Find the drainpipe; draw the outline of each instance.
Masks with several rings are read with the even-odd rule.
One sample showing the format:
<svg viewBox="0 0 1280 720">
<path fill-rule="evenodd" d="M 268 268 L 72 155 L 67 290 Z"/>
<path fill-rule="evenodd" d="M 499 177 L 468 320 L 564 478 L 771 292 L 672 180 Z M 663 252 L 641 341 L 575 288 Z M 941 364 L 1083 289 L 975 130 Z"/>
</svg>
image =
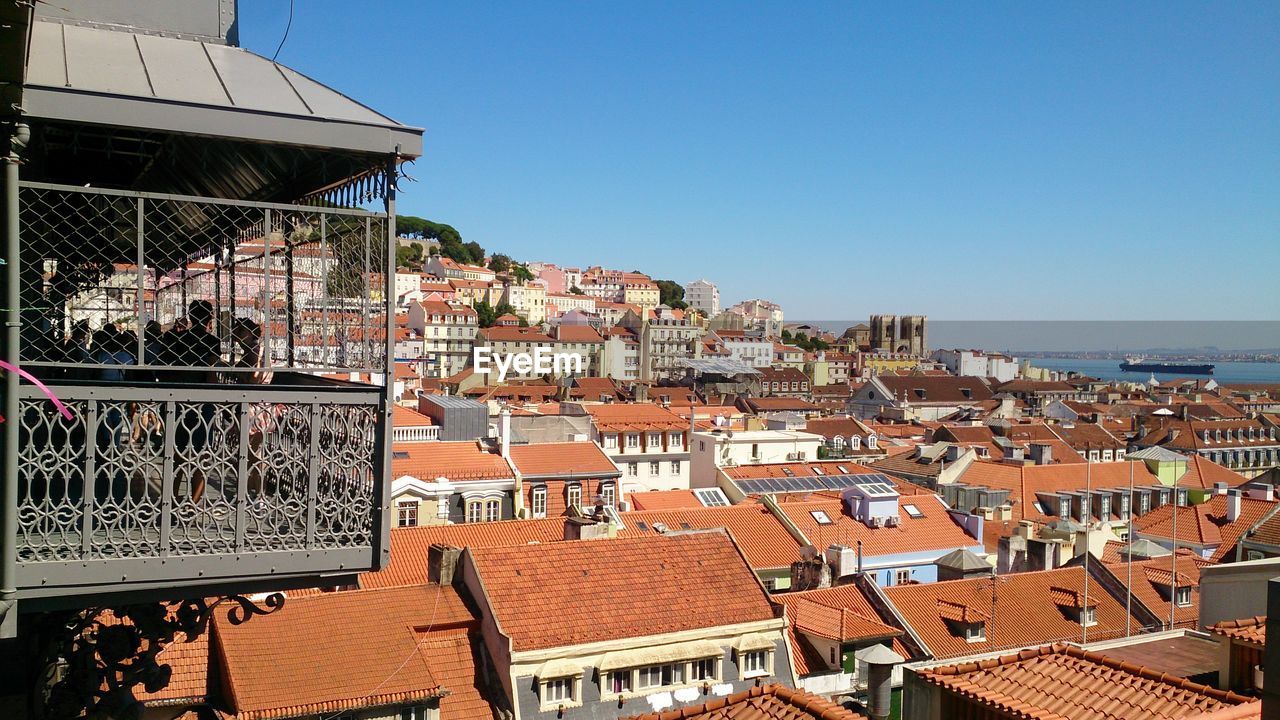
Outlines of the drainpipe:
<svg viewBox="0 0 1280 720">
<path fill-rule="evenodd" d="M 12 371 L 4 375 L 3 443 L 0 447 L 0 460 L 3 470 L 0 474 L 0 595 L 0 637 L 12 637 L 16 635 L 17 560 L 16 556 L 18 487 L 18 375 Z M 8 151 L 4 159 L 5 231 L 4 248 L 5 272 L 3 358 L 13 367 L 19 367 L 20 315 L 19 215 L 19 154 L 31 139 L 28 125 L 15 124 Z"/>
</svg>

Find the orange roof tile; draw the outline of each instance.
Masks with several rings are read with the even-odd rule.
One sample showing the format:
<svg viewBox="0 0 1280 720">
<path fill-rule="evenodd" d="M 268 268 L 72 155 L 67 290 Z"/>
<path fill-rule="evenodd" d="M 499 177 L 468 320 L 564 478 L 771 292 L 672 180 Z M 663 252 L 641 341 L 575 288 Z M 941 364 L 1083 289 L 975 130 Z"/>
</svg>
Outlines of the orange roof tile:
<svg viewBox="0 0 1280 720">
<path fill-rule="evenodd" d="M 798 631 L 797 622 L 802 613 L 795 608 L 805 603 L 811 603 L 839 610 L 846 610 L 872 623 L 883 623 L 887 618 L 881 618 L 868 599 L 854 583 L 816 590 L 781 593 L 771 596 L 774 602 L 785 607 L 790 629 Z M 802 637 L 796 632 L 790 639 L 793 649 L 793 656 L 797 662 L 797 673 L 803 677 L 809 671 L 802 668 L 801 664 L 808 664 L 804 656 L 805 649 Z M 893 637 L 891 648 L 905 658 L 911 654 L 901 640 L 903 631 L 892 625 L 884 624 L 888 629 L 885 633 Z M 873 625 L 867 625 L 866 630 L 876 633 L 873 637 L 882 637 L 881 630 Z"/>
<path fill-rule="evenodd" d="M 1084 636 L 1081 625 L 1058 606 L 1063 592 L 1083 594 L 1085 573 L 1082 567 L 1069 567 L 1053 570 L 917 584 L 899 585 L 886 588 L 882 591 L 936 658 L 947 658 L 1062 641 L 1080 641 Z M 1088 596 L 1089 604 L 1095 608 L 1097 623 L 1086 630 L 1089 641 L 1118 637 L 1126 631 L 1126 612 L 1124 604 L 1093 582 Z M 939 606 L 940 599 L 991 616 L 986 622 L 986 639 L 980 642 L 968 642 L 960 631 L 945 621 L 955 612 Z M 1135 616 L 1131 626 L 1142 627 L 1142 621 Z"/>
<path fill-rule="evenodd" d="M 383 590 L 338 592 L 288 600 L 281 610 L 235 626 L 222 614 L 215 614 L 212 625 L 225 676 L 226 699 L 239 720 L 262 720 L 416 702 L 443 695 L 443 689 L 425 657 L 418 652 L 416 627 L 442 629 L 473 624 L 475 619 L 452 587 L 421 586 Z"/>
<path fill-rule="evenodd" d="M 415 410 L 398 404 L 393 405 L 393 427 L 411 427 L 430 426 L 434 424 L 432 418 Z"/>
<path fill-rule="evenodd" d="M 476 670 L 482 666 L 476 656 L 481 641 L 475 627 L 429 632 L 416 632 L 419 653 L 427 663 L 433 675 L 449 693 L 440 700 L 440 717 L 445 718 L 497 718 L 492 704 L 487 700 L 482 686 L 483 673 Z"/>
<path fill-rule="evenodd" d="M 487 600 L 502 632 L 510 637 L 514 651 L 566 646 L 607 639 L 639 637 L 694 629 L 725 626 L 776 617 L 766 593 L 726 532 L 707 532 L 599 540 L 573 541 L 536 546 L 477 548 L 468 551 L 487 594 Z"/>
<path fill-rule="evenodd" d="M 1176 521 L 1176 540 L 1215 550 L 1209 558 L 1216 563 L 1234 553 L 1237 542 L 1246 531 L 1277 508 L 1277 502 L 1245 497 L 1240 498 L 1240 513 L 1235 521 L 1227 521 L 1227 495 L 1214 495 L 1207 502 L 1190 507 L 1178 507 Z M 1174 540 L 1175 536 L 1174 505 L 1168 504 L 1136 518 L 1133 524 L 1135 534 L 1141 537 Z"/>
<path fill-rule="evenodd" d="M 1142 560 L 1135 560 L 1131 567 L 1120 557 L 1105 565 L 1124 587 L 1131 586 L 1134 598 L 1152 610 L 1165 623 L 1170 616 L 1171 600 L 1169 587 L 1173 578 L 1172 567 L 1176 561 L 1178 587 L 1191 587 L 1191 604 L 1181 607 L 1173 607 L 1175 627 L 1198 627 L 1200 593 L 1199 586 L 1200 568 L 1211 563 L 1190 550 L 1180 549 L 1175 562 L 1173 555 Z"/>
<path fill-rule="evenodd" d="M 943 713 L 964 713 L 974 706 L 989 708 L 1006 717 L 1047 720 L 1164 720 L 1197 717 L 1252 702 L 1251 698 L 1220 690 L 1066 645 L 1050 645 L 992 659 L 918 670 L 919 678 L 964 698 L 959 703 L 945 696 L 942 702 Z"/>
<path fill-rule="evenodd" d="M 1222 621 L 1207 628 L 1213 633 L 1260 647 L 1265 647 L 1267 615 L 1260 615 L 1255 617 Z"/>
<path fill-rule="evenodd" d="M 1131 476 L 1134 487 L 1160 484 L 1159 479 L 1140 461 L 1090 463 L 1032 466 L 1021 466 L 980 461 L 971 463 L 958 480 L 967 485 L 1009 490 L 1014 521 L 1024 519 L 1046 521 L 1052 518 L 1034 507 L 1037 493 L 1048 494 L 1090 488 L 1097 490 L 1113 488 L 1129 488 Z"/>
<path fill-rule="evenodd" d="M 501 456 L 485 449 L 473 441 L 456 442 L 400 443 L 393 445 L 392 478 L 408 475 L 426 481 L 432 481 L 441 476 L 454 480 L 491 480 L 512 478 L 513 474 L 510 466 Z"/>
<path fill-rule="evenodd" d="M 779 502 L 778 507 L 815 547 L 824 548 L 835 542 L 851 546 L 860 541 L 866 555 L 873 556 L 977 546 L 982 544 L 982 540 L 971 537 L 953 519 L 941 499 L 932 494 L 899 495 L 899 505 L 915 505 L 921 517 L 913 517 L 901 510 L 897 527 L 873 528 L 848 515 L 840 499 L 822 499 L 803 502 Z M 821 523 L 812 514 L 820 510 L 833 522 L 829 524 Z"/>
<path fill-rule="evenodd" d="M 593 423 L 598 430 L 607 432 L 651 430 L 682 430 L 688 427 L 688 420 L 652 403 L 625 404 L 621 402 L 608 404 L 587 404 L 582 407 L 591 416 Z"/>
<path fill-rule="evenodd" d="M 622 513 L 627 534 L 656 534 L 655 524 L 663 524 L 670 531 L 710 529 L 720 527 L 727 529 L 750 564 L 755 570 L 785 568 L 800 559 L 800 544 L 765 506 L 756 503 L 724 507 L 701 507 L 692 509 Z"/>
<path fill-rule="evenodd" d="M 388 566 L 379 571 L 359 575 L 359 583 L 362 588 L 377 588 L 425 584 L 427 580 L 427 556 L 429 547 L 434 543 L 455 547 L 482 547 L 563 541 L 564 533 L 564 520 L 557 518 L 544 519 L 503 521 L 396 528 L 391 530 L 391 559 Z"/>
<path fill-rule="evenodd" d="M 864 716 L 842 707 L 809 692 L 776 684 L 771 684 L 752 688 L 698 705 L 658 712 L 632 716 L 625 720 L 864 720 Z"/>
<path fill-rule="evenodd" d="M 668 491 L 654 491 L 636 492 L 628 494 L 627 498 L 633 510 L 638 511 L 669 510 L 693 510 L 705 507 L 693 492 L 688 490 L 672 490 Z"/>
<path fill-rule="evenodd" d="M 560 442 L 525 445 L 512 445 L 510 449 L 512 465 L 526 478 L 553 477 L 558 478 L 587 475 L 594 477 L 618 477 L 622 474 L 595 442 Z"/>
</svg>

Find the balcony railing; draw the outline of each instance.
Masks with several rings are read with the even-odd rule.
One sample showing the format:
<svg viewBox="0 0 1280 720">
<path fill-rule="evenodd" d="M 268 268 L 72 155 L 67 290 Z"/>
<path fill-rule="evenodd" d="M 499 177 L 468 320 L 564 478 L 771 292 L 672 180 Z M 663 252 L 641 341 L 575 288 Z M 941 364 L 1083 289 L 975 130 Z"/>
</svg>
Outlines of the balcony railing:
<svg viewBox="0 0 1280 720">
<path fill-rule="evenodd" d="M 286 386 L 245 388 L 153 385 L 140 387 L 60 384 L 49 387 L 68 408 L 71 420 L 58 412 L 45 394 L 33 386 L 22 386 L 20 422 L 18 537 L 19 584 L 28 596 L 76 594 L 106 583 L 132 587 L 159 586 L 180 579 L 209 582 L 220 579 L 317 574 L 370 566 L 376 538 L 375 516 L 382 504 L 383 484 L 379 480 L 377 421 L 383 397 L 379 388 Z"/>
<path fill-rule="evenodd" d="M 14 423 L 18 426 L 16 559 L 19 597 L 38 598 L 187 588 L 312 583 L 322 575 L 349 575 L 378 566 L 386 556 L 389 395 L 385 380 L 389 352 L 388 215 L 357 209 L 272 204 L 26 183 L 20 184 L 22 367 L 46 385 L 21 385 Z"/>
</svg>

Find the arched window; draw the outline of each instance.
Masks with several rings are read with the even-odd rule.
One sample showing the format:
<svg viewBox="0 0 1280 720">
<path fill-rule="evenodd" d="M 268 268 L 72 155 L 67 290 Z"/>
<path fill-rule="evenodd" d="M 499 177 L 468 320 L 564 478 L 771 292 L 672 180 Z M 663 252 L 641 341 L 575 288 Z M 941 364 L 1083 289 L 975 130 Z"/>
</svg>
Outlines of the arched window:
<svg viewBox="0 0 1280 720">
<path fill-rule="evenodd" d="M 850 438 L 850 450 L 855 452 L 861 450 L 862 441 L 861 436 L 855 435 Z"/>
<path fill-rule="evenodd" d="M 497 499 L 489 499 L 484 502 L 484 521 L 491 522 L 499 520 L 501 516 L 501 501 Z"/>
<path fill-rule="evenodd" d="M 877 449 L 878 445 L 878 441 L 877 437 L 874 433 L 870 433 L 867 438 L 867 445 L 868 449 L 873 450 Z"/>
<path fill-rule="evenodd" d="M 837 435 L 832 438 L 832 447 L 836 450 L 842 450 L 845 444 L 844 437 Z"/>
</svg>

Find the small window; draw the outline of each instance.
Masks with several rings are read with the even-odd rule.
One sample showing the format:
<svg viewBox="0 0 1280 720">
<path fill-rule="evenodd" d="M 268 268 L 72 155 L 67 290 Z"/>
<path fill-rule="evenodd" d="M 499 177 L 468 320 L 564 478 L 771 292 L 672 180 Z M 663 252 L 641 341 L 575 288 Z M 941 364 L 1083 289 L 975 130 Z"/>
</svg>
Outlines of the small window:
<svg viewBox="0 0 1280 720">
<path fill-rule="evenodd" d="M 531 508 L 533 517 L 538 518 L 545 518 L 547 515 L 547 488 L 544 486 L 537 486 L 532 489 Z"/>
<path fill-rule="evenodd" d="M 581 507 L 582 501 L 582 489 L 580 484 L 572 483 L 567 486 L 566 491 L 566 502 L 569 507 Z"/>
<path fill-rule="evenodd" d="M 662 445 L 662 433 L 649 433 L 647 440 L 648 447 L 651 449 L 656 448 L 660 448 Z"/>
<path fill-rule="evenodd" d="M 741 670 L 744 675 L 759 675 L 768 673 L 768 659 L 766 650 L 755 650 L 742 653 L 739 659 Z"/>
<path fill-rule="evenodd" d="M 634 449 L 639 447 L 640 441 L 640 435 L 637 433 L 628 433 L 626 436 L 626 447 L 629 449 Z"/>
<path fill-rule="evenodd" d="M 613 507 L 616 503 L 616 493 L 614 483 L 610 482 L 601 483 L 600 490 L 600 494 L 603 504 L 607 507 Z"/>
<path fill-rule="evenodd" d="M 719 662 L 717 658 L 705 658 L 692 661 L 690 668 L 690 681 L 715 681 L 719 680 L 719 672 L 718 670 Z"/>
<path fill-rule="evenodd" d="M 1192 587 L 1176 587 L 1174 594 L 1174 601 L 1176 606 L 1181 607 L 1187 607 L 1191 605 Z"/>
<path fill-rule="evenodd" d="M 467 502 L 466 506 L 465 521 L 468 523 L 479 523 L 483 518 L 483 503 L 478 500 Z"/>
<path fill-rule="evenodd" d="M 1257 560 L 1261 560 L 1265 558 L 1265 554 L 1263 552 L 1255 550 L 1248 550 L 1246 553 L 1246 559 L 1250 561 Z"/>
<path fill-rule="evenodd" d="M 501 501 L 497 499 L 490 499 L 485 501 L 484 508 L 485 520 L 489 522 L 499 521 L 501 514 Z"/>
<path fill-rule="evenodd" d="M 978 642 L 984 642 L 986 639 L 984 622 L 966 624 L 964 632 L 966 641 L 971 643 Z"/>
<path fill-rule="evenodd" d="M 543 703 L 548 704 L 571 702 L 574 700 L 573 694 L 575 682 L 571 676 L 566 678 L 556 678 L 548 680 L 544 684 Z"/>
<path fill-rule="evenodd" d="M 683 435 L 680 433 L 671 433 L 669 437 L 669 448 L 674 449 L 679 448 L 683 446 Z"/>
<path fill-rule="evenodd" d="M 906 568 L 901 569 L 896 569 L 894 572 L 894 585 L 903 585 L 911 583 L 911 570 Z"/>
<path fill-rule="evenodd" d="M 821 510 L 815 510 L 810 512 L 811 515 L 819 525 L 826 525 L 833 524 L 833 522 L 827 513 Z"/>
<path fill-rule="evenodd" d="M 399 527 L 413 527 L 418 525 L 418 501 L 402 501 L 397 504 L 397 518 Z"/>
<path fill-rule="evenodd" d="M 634 477 L 638 476 L 638 463 L 628 463 L 628 475 Z"/>
<path fill-rule="evenodd" d="M 681 472 L 681 461 L 671 461 L 670 466 L 670 470 L 673 475 L 679 475 Z"/>
<path fill-rule="evenodd" d="M 910 518 L 919 518 L 924 517 L 924 513 L 914 504 L 904 504 L 902 508 Z"/>
<path fill-rule="evenodd" d="M 1096 624 L 1096 607 L 1086 607 L 1081 610 L 1080 615 L 1080 621 L 1083 626 L 1090 626 Z"/>
<path fill-rule="evenodd" d="M 617 449 L 618 445 L 618 438 L 617 434 L 606 434 L 604 437 L 606 449 Z"/>
<path fill-rule="evenodd" d="M 652 478 L 660 475 L 660 462 L 654 461 L 649 462 L 649 474 Z"/>
<path fill-rule="evenodd" d="M 614 671 L 609 673 L 608 680 L 608 686 L 611 692 L 615 694 L 628 693 L 632 691 L 632 672 L 629 670 Z"/>
</svg>

